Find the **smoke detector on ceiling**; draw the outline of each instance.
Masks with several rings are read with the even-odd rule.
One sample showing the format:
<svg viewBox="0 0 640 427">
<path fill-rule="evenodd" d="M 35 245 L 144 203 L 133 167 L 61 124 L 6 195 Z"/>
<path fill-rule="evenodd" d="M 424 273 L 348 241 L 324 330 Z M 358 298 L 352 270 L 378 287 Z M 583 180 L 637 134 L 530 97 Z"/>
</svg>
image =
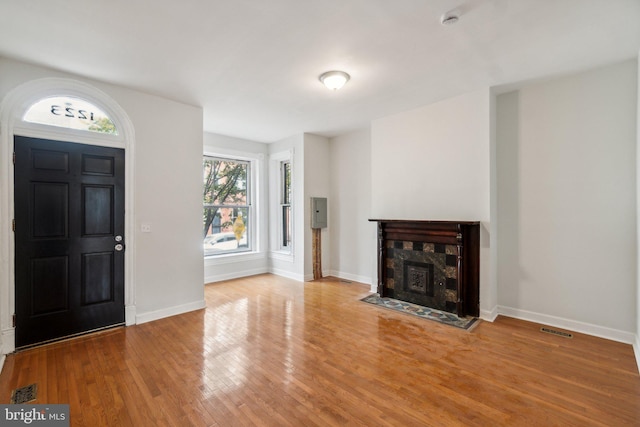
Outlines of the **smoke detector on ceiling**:
<svg viewBox="0 0 640 427">
<path fill-rule="evenodd" d="M 441 16 L 441 24 L 446 26 L 456 24 L 459 20 L 459 16 L 456 14 L 452 12 L 447 12 Z"/>
</svg>

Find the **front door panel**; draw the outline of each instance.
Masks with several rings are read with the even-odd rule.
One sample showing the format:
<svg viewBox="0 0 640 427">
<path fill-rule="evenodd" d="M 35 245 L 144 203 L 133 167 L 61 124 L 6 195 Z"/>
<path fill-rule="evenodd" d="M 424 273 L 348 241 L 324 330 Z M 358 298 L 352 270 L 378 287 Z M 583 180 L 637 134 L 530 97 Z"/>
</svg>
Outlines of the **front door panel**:
<svg viewBox="0 0 640 427">
<path fill-rule="evenodd" d="M 15 150 L 16 156 L 15 166 L 16 316 L 16 348 L 123 323 L 124 318 L 124 240 L 116 242 L 116 236 L 124 236 L 124 150 L 119 149 L 15 136 Z"/>
</svg>

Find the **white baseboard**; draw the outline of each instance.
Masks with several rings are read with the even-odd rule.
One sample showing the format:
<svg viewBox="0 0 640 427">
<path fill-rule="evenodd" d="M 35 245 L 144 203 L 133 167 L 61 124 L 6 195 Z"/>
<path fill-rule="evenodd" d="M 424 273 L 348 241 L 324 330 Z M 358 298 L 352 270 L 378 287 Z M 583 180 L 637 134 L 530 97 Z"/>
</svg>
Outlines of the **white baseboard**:
<svg viewBox="0 0 640 427">
<path fill-rule="evenodd" d="M 597 325 L 582 322 L 529 311 L 525 310 L 502 306 L 498 306 L 498 314 L 519 319 L 547 325 L 598 337 L 615 341 L 627 344 L 634 344 L 637 340 L 636 334 L 630 332 L 622 331 Z"/>
<path fill-rule="evenodd" d="M 327 271 L 327 275 L 341 279 L 360 283 L 370 285 L 373 289 L 373 285 L 371 277 L 361 276 L 343 272 L 332 270 Z"/>
<path fill-rule="evenodd" d="M 1 333 L 0 335 L 0 374 L 2 371 L 3 366 L 6 358 L 3 347 L 3 338 Z"/>
<path fill-rule="evenodd" d="M 638 369 L 638 370 L 640 374 L 640 335 L 636 333 L 635 340 L 633 346 L 635 356 Z"/>
<path fill-rule="evenodd" d="M 201 309 L 205 308 L 206 304 L 204 300 L 200 300 L 202 301 L 198 301 L 177 306 L 170 307 L 163 309 L 140 314 L 136 316 L 136 323 L 140 324 L 156 320 Z"/>
<path fill-rule="evenodd" d="M 136 309 L 135 305 L 127 305 L 129 306 L 125 306 L 125 325 L 128 326 L 134 325 L 136 321 Z"/>
<path fill-rule="evenodd" d="M 15 351 L 15 328 L 7 328 L 9 329 L 2 330 L 0 339 L 2 346 L 0 353 L 4 355 L 11 353 Z"/>
<path fill-rule="evenodd" d="M 485 310 L 481 309 L 480 312 L 480 318 L 483 320 L 490 322 L 494 322 L 498 315 L 498 306 L 494 306 L 493 309 L 489 310 Z"/>
<path fill-rule="evenodd" d="M 204 282 L 205 284 L 235 279 L 245 277 L 261 274 L 268 273 L 270 269 L 266 268 L 260 268 L 245 270 L 235 271 L 231 273 L 223 274 L 210 275 L 205 277 Z"/>
<path fill-rule="evenodd" d="M 275 268 L 271 267 L 273 268 L 270 268 L 269 272 L 276 275 L 284 277 L 301 282 L 305 282 L 305 276 L 300 274 L 290 272 L 290 271 Z"/>
</svg>

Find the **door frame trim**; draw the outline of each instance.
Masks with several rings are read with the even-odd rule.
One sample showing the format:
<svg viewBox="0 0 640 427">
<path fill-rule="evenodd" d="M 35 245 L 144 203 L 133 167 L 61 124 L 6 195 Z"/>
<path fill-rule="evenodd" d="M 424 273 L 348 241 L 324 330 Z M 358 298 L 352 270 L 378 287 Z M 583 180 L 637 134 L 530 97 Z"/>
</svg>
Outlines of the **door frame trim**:
<svg viewBox="0 0 640 427">
<path fill-rule="evenodd" d="M 125 232 L 127 247 L 125 254 L 125 325 L 132 325 L 136 323 L 135 289 L 135 260 L 134 169 L 135 137 L 134 126 L 126 112 L 117 102 L 104 92 L 89 84 L 76 80 L 60 78 L 44 78 L 27 82 L 11 90 L 0 103 L 0 195 L 0 246 L 0 356 L 15 351 L 15 329 L 12 324 L 15 311 L 15 237 L 11 227 L 11 222 L 14 217 L 14 176 L 13 153 L 14 136 L 17 135 L 116 148 L 122 148 L 125 152 Z M 32 104 L 44 97 L 66 95 L 88 100 L 104 111 L 111 118 L 119 132 L 117 136 L 29 123 L 22 120 L 25 113 Z"/>
</svg>

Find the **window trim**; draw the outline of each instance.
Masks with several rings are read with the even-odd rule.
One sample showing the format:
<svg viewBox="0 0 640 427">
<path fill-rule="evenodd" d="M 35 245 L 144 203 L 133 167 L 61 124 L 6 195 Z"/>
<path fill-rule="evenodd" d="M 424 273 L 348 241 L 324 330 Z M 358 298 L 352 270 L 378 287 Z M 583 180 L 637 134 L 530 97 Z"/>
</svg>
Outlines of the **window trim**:
<svg viewBox="0 0 640 427">
<path fill-rule="evenodd" d="M 293 217 L 292 198 L 293 194 L 292 189 L 292 167 L 290 159 L 280 160 L 280 169 L 279 173 L 280 183 L 280 193 L 279 197 L 280 201 L 279 218 L 280 225 L 279 234 L 280 250 L 289 252 L 293 242 L 293 230 L 292 223 Z M 289 229 L 287 233 L 285 221 L 285 209 L 288 208 L 289 222 Z M 288 164 L 288 173 L 290 178 L 290 182 L 287 189 L 286 177 L 286 168 Z M 287 243 L 287 234 L 289 238 Z M 287 195 L 287 190 L 289 194 Z"/>
<path fill-rule="evenodd" d="M 269 252 L 270 258 L 288 262 L 294 262 L 294 257 L 296 241 L 296 221 L 295 217 L 296 207 L 294 202 L 295 198 L 295 188 L 296 184 L 294 178 L 295 165 L 293 148 L 285 151 L 274 153 L 269 156 L 269 185 L 270 193 L 278 196 L 271 198 L 269 225 L 272 232 L 269 238 L 270 245 Z M 281 166 L 284 161 L 290 163 L 291 183 L 291 198 L 290 202 L 291 208 L 291 244 L 287 247 L 282 246 L 283 227 L 282 208 L 282 187 L 283 179 Z"/>
</svg>

